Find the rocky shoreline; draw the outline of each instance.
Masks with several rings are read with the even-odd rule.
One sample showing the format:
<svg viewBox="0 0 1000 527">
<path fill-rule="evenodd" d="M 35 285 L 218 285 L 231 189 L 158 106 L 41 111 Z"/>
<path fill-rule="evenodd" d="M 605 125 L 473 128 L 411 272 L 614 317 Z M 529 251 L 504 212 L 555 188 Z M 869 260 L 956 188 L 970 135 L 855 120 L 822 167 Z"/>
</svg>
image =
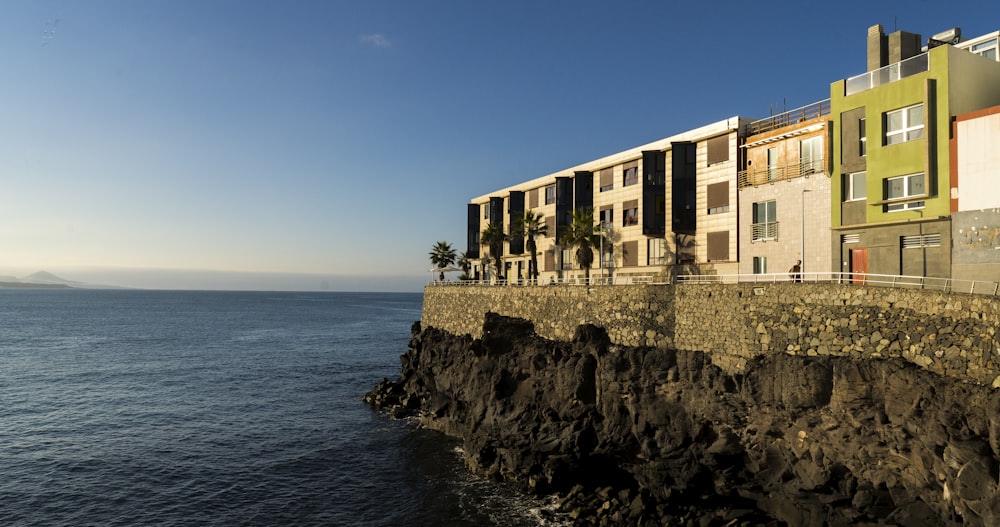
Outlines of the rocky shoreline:
<svg viewBox="0 0 1000 527">
<path fill-rule="evenodd" d="M 992 389 L 938 376 L 903 361 L 773 355 L 757 358 L 739 375 L 724 373 L 705 353 L 612 345 L 603 328 L 581 325 L 570 343 L 539 338 L 529 321 L 487 313 L 480 339 L 415 325 L 398 380 L 384 380 L 364 397 L 367 403 L 394 416 L 416 418 L 422 425 L 463 440 L 466 465 L 477 474 L 508 482 L 535 494 L 557 496 L 558 515 L 580 526 L 647 525 L 747 526 L 888 525 L 997 525 L 1000 519 L 997 473 L 1000 466 L 1000 399 Z"/>
</svg>

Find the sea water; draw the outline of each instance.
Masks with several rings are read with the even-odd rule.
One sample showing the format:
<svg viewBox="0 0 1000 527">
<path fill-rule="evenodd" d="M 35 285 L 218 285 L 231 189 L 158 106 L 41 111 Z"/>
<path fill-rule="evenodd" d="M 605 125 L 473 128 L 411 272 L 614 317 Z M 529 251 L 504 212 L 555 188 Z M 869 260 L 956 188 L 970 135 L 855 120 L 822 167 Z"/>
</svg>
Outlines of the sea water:
<svg viewBox="0 0 1000 527">
<path fill-rule="evenodd" d="M 472 476 L 463 466 L 456 441 L 376 413 L 362 402 L 362 395 L 384 377 L 396 377 L 413 322 L 420 318 L 420 293 L 297 293 L 112 290 L 7 290 L 0 290 L 0 525 L 113 525 L 480 526 L 536 526 L 544 523 L 536 512 L 541 504 L 504 486 Z"/>
</svg>

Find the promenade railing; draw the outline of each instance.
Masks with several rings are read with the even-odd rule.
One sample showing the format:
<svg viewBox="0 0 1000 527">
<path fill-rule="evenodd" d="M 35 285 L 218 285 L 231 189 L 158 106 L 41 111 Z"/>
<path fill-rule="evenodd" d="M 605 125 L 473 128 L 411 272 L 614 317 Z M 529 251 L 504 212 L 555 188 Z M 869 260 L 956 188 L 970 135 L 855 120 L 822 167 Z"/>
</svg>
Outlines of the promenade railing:
<svg viewBox="0 0 1000 527">
<path fill-rule="evenodd" d="M 518 280 L 460 280 L 432 281 L 427 285 L 434 286 L 465 287 L 530 286 L 608 286 L 641 284 L 654 285 L 717 284 L 729 284 L 748 283 L 752 284 L 805 283 L 831 283 L 864 286 L 934 290 L 955 293 L 965 293 L 994 296 L 1000 295 L 1000 283 L 983 280 L 968 280 L 945 278 L 848 272 L 841 273 L 829 272 L 801 273 L 797 279 L 786 273 L 760 274 L 718 274 L 678 275 L 672 280 L 662 275 L 628 275 L 577 277 L 534 281 L 526 279 Z"/>
<path fill-rule="evenodd" d="M 948 292 L 980 294 L 996 296 L 1000 290 L 1000 283 L 982 280 L 971 280 L 918 276 L 894 275 L 848 272 L 822 272 L 818 273 L 800 273 L 797 279 L 786 273 L 760 274 L 679 275 L 675 281 L 679 284 L 733 283 L 758 283 L 762 284 L 799 282 L 814 283 L 834 283 L 867 286 L 936 290 Z"/>
</svg>

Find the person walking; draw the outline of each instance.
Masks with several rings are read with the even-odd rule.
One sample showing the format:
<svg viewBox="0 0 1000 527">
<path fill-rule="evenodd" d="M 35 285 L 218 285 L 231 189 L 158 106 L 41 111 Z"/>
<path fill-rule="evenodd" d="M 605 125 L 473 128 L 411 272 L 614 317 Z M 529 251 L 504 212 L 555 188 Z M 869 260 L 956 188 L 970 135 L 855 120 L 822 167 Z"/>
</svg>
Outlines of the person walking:
<svg viewBox="0 0 1000 527">
<path fill-rule="evenodd" d="M 801 267 L 801 260 L 797 260 L 795 264 L 790 268 L 789 273 L 792 282 L 802 282 Z"/>
</svg>

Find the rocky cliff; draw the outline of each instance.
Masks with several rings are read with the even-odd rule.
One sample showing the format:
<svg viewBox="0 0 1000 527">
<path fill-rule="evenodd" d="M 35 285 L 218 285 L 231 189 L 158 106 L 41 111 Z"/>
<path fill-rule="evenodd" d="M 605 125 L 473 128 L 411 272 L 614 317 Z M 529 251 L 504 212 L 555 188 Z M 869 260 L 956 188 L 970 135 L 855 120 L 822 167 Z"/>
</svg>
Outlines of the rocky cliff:
<svg viewBox="0 0 1000 527">
<path fill-rule="evenodd" d="M 467 465 L 478 474 L 511 482 L 531 492 L 559 495 L 560 511 L 576 525 L 1000 525 L 1000 497 L 997 486 L 1000 457 L 1000 398 L 994 390 L 931 373 L 903 360 L 773 354 L 753 358 L 742 373 L 728 373 L 714 365 L 708 353 L 613 345 L 603 328 L 582 324 L 569 342 L 540 338 L 529 321 L 487 313 L 480 338 L 455 335 L 416 323 L 398 381 L 385 380 L 365 397 L 368 402 L 397 416 L 413 416 L 426 426 L 463 439 Z"/>
</svg>

